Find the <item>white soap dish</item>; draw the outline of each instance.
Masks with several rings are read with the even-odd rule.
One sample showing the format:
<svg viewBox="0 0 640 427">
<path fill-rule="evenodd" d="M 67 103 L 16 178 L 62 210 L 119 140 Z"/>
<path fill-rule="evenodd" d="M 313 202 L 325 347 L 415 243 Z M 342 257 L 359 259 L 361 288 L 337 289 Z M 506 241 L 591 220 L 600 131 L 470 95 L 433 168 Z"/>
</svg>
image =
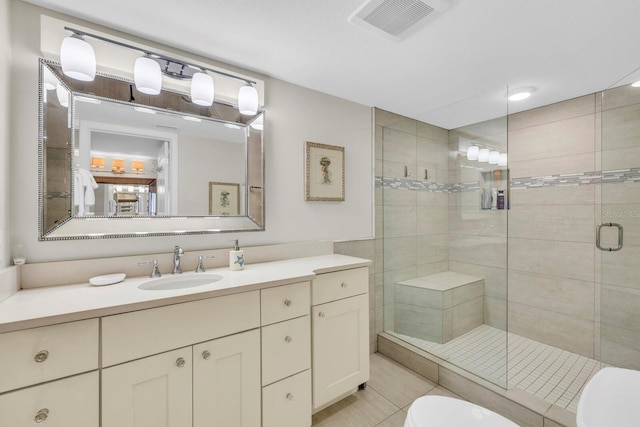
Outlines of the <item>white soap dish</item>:
<svg viewBox="0 0 640 427">
<path fill-rule="evenodd" d="M 121 273 L 116 274 L 112 274 L 100 276 L 93 277 L 89 279 L 89 283 L 94 286 L 100 286 L 109 285 L 113 284 L 118 283 L 124 280 L 127 274 Z"/>
</svg>

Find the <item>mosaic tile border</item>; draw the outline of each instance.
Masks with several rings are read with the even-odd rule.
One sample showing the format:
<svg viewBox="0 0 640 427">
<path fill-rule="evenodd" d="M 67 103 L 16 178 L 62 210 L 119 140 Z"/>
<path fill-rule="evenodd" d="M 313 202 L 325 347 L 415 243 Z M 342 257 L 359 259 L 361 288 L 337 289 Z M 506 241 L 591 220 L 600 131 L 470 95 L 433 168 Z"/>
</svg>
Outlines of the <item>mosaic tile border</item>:
<svg viewBox="0 0 640 427">
<path fill-rule="evenodd" d="M 640 183 L 640 168 L 630 168 L 617 170 L 588 172 L 529 177 L 512 178 L 510 182 L 510 189 L 515 190 L 533 188 L 570 186 L 579 186 L 599 184 Z M 383 177 L 375 176 L 375 184 L 376 188 L 419 191 L 450 193 L 472 192 L 480 190 L 480 181 L 463 183 L 447 184 L 399 178 Z"/>
</svg>

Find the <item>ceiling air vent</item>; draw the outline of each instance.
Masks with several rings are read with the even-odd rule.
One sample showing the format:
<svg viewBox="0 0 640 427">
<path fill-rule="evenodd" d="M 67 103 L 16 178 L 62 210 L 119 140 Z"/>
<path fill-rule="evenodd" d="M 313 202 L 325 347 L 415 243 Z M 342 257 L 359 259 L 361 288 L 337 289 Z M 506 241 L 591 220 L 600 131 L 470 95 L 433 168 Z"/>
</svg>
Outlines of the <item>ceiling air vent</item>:
<svg viewBox="0 0 640 427">
<path fill-rule="evenodd" d="M 429 0 L 428 4 L 419 0 L 369 0 L 354 12 L 347 20 L 351 23 L 393 41 L 400 41 L 418 29 L 424 23 L 450 7 L 449 3 L 444 0 Z"/>
</svg>

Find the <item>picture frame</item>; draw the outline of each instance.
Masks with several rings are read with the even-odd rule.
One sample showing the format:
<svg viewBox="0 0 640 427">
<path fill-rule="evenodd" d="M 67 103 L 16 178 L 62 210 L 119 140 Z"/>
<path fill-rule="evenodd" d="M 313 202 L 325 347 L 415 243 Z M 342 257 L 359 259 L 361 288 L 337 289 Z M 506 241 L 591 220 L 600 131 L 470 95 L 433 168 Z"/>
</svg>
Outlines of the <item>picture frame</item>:
<svg viewBox="0 0 640 427">
<path fill-rule="evenodd" d="M 305 153 L 305 201 L 345 201 L 345 151 L 344 147 L 330 145 L 307 141 Z"/>
<path fill-rule="evenodd" d="M 209 182 L 209 215 L 218 216 L 235 216 L 240 215 L 240 183 L 213 182 Z"/>
</svg>

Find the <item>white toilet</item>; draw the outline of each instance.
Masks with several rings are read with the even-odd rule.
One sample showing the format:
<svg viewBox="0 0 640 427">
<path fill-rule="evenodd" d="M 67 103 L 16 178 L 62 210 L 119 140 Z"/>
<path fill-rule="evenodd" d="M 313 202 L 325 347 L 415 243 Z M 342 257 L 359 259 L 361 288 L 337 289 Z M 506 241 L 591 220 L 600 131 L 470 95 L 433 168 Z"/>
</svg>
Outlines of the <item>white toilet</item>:
<svg viewBox="0 0 640 427">
<path fill-rule="evenodd" d="M 469 402 L 453 398 L 433 395 L 435 396 L 424 396 L 415 400 L 410 407 L 405 422 L 404 427 L 519 427 L 518 425 L 507 419 L 487 409 Z"/>
</svg>

